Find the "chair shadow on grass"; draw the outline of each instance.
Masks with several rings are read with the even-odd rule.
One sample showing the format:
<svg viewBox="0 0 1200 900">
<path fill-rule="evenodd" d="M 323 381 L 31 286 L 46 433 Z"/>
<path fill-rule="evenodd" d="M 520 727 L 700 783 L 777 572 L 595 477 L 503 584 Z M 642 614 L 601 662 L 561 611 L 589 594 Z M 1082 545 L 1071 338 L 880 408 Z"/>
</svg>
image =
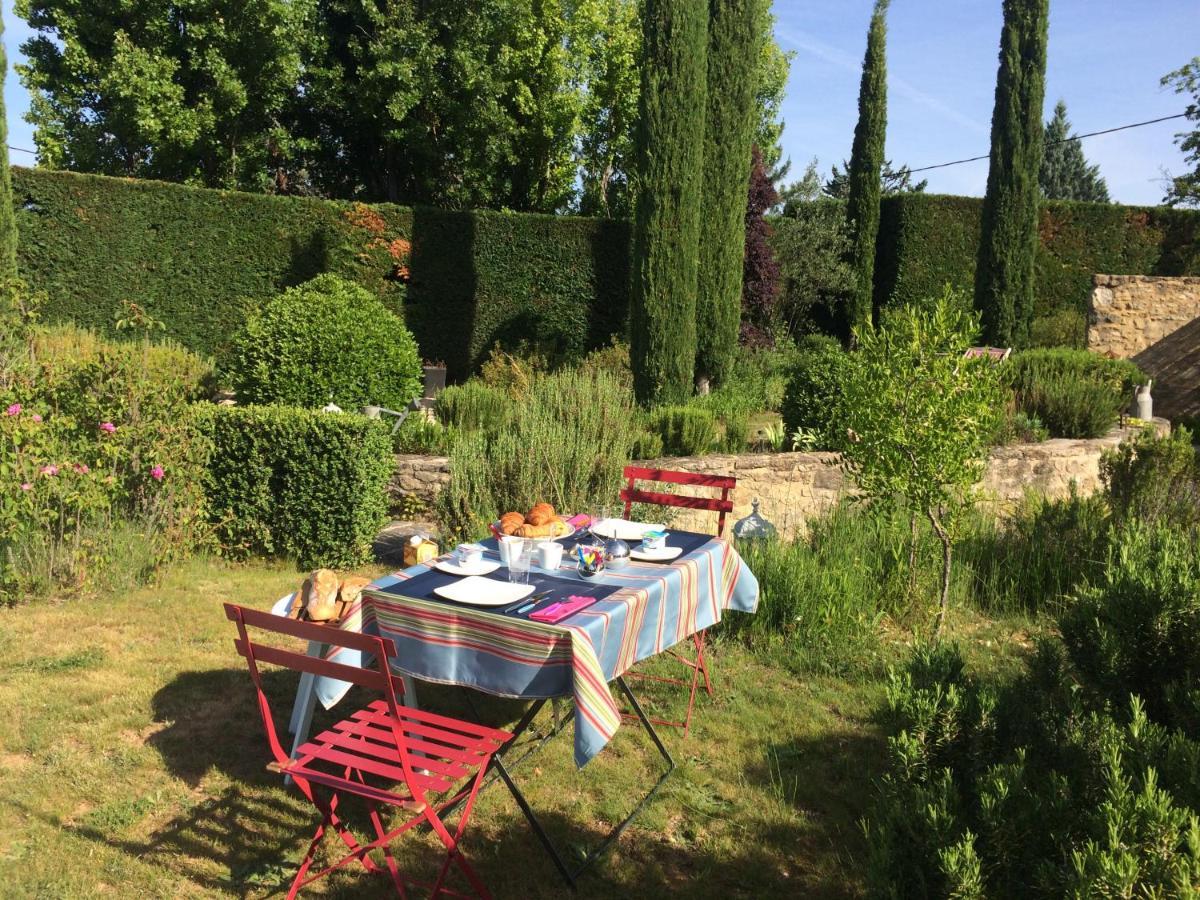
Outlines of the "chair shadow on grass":
<svg viewBox="0 0 1200 900">
<path fill-rule="evenodd" d="M 70 827 L 73 834 L 108 845 L 184 878 L 204 889 L 247 898 L 286 892 L 317 817 L 308 802 L 264 767 L 270 757 L 249 678 L 243 668 L 182 673 L 153 696 L 154 718 L 164 726 L 147 738 L 171 773 L 195 790 L 216 771 L 233 782 L 140 838 L 119 839 L 86 823 Z M 612 851 L 580 879 L 577 897 L 672 896 L 684 890 L 697 897 L 764 896 L 791 886 L 788 874 L 808 852 L 827 854 L 847 841 L 847 815 L 794 817 L 790 822 L 744 822 L 738 846 L 726 857 L 635 824 Z M 561 897 L 569 893 L 508 793 L 497 782 L 480 797 L 488 816 L 468 830 L 467 852 L 496 897 Z M 780 744 L 769 750 L 761 766 L 745 773 L 750 782 L 795 784 L 793 803 L 803 811 L 810 804 L 826 810 L 839 782 L 836 771 L 831 783 L 813 784 L 806 774 L 807 764 L 841 753 L 846 774 L 874 752 L 863 738 L 848 738 L 842 741 Z M 524 705 L 444 686 L 420 685 L 421 706 L 450 715 L 511 727 Z M 538 810 L 543 826 L 570 861 L 598 844 L 611 825 L 554 810 Z M 536 786 L 540 767 L 549 764 L 570 772 L 571 724 L 551 744 L 515 769 L 514 778 L 527 789 Z M 395 845 L 401 868 L 424 878 L 440 860 L 438 845 L 429 834 L 404 837 Z M 383 896 L 389 884 L 352 865 L 331 876 L 325 896 Z M 264 684 L 283 737 L 297 684 L 294 672 L 264 671 Z M 645 735 L 627 726 L 613 740 L 615 752 L 657 767 L 659 762 Z M 314 734 L 369 698 L 352 695 L 332 711 L 316 710 Z M 673 777 L 654 803 L 685 803 L 687 782 Z M 691 758 L 699 751 L 673 733 L 664 736 L 677 761 Z M 548 703 L 526 740 L 529 744 L 548 733 L 554 720 Z M 342 810 L 356 834 L 370 831 L 356 807 Z M 582 787 L 595 788 L 586 770 L 565 777 Z M 619 797 L 630 809 L 636 799 Z M 821 895 L 839 896 L 836 886 Z"/>
</svg>

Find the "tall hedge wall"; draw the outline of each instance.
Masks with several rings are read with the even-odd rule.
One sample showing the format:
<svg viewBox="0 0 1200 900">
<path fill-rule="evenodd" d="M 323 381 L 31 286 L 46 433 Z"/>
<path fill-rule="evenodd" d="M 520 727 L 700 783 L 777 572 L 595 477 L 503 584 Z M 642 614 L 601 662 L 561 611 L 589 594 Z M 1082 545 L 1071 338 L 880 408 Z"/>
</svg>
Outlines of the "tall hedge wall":
<svg viewBox="0 0 1200 900">
<path fill-rule="evenodd" d="M 1139 207 L 1051 200 L 1043 205 L 1039 220 L 1039 245 L 1036 264 L 1035 319 L 1063 309 L 1085 312 L 1095 274 L 1190 275 L 1200 273 L 1200 212 L 1154 207 Z M 977 198 L 904 193 L 883 199 L 875 285 L 877 305 L 898 305 L 934 296 L 947 282 L 971 292 L 978 247 L 982 201 Z"/>
<path fill-rule="evenodd" d="M 628 229 L 626 224 L 592 219 L 489 213 L 458 213 L 199 189 L 171 184 L 14 167 L 13 178 L 20 233 L 19 264 L 23 277 L 49 297 L 42 313 L 49 320 L 67 320 L 110 333 L 125 301 L 135 301 L 166 325 L 166 334 L 203 353 L 220 353 L 256 301 L 329 270 L 363 284 L 404 315 L 416 335 L 424 358 L 445 360 L 455 377 L 465 377 L 494 341 L 523 338 L 559 352 L 574 352 L 599 344 L 624 327 L 628 301 Z"/>
</svg>

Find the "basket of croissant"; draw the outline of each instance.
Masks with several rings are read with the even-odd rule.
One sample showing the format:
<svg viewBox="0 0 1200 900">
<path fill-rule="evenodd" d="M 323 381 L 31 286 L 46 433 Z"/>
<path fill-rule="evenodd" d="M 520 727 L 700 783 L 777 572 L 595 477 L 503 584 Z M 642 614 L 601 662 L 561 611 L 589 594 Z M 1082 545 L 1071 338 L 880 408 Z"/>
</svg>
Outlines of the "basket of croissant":
<svg viewBox="0 0 1200 900">
<path fill-rule="evenodd" d="M 554 540 L 570 537 L 576 530 L 559 515 L 551 504 L 543 502 L 535 505 L 526 513 L 513 511 L 504 513 L 496 524 L 497 531 L 502 535 L 526 538 L 540 538 Z"/>
</svg>

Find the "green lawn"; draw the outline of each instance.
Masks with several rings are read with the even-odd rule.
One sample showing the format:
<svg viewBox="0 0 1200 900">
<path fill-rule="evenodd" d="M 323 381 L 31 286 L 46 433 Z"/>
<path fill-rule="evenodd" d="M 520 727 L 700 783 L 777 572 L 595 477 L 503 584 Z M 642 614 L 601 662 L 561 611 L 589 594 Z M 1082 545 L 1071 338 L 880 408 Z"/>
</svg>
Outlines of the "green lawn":
<svg viewBox="0 0 1200 900">
<path fill-rule="evenodd" d="M 315 823 L 309 805 L 264 769 L 268 756 L 247 673 L 232 647 L 233 628 L 220 609 L 224 599 L 264 607 L 299 581 L 290 569 L 195 560 L 168 573 L 161 584 L 121 596 L 60 604 L 36 603 L 0 613 L 0 850 L 5 896 L 267 896 L 287 884 Z M 672 729 L 664 735 L 680 766 L 655 802 L 579 886 L 580 897 L 667 896 L 686 887 L 691 897 L 856 896 L 862 894 L 860 820 L 885 751 L 875 714 L 884 695 L 881 678 L 799 677 L 732 643 L 712 650 L 718 697 L 699 701 L 698 722 L 688 740 Z M 569 735 L 563 735 L 517 770 L 517 777 L 558 842 L 580 852 L 623 815 L 636 785 L 648 782 L 656 758 L 640 730 L 626 725 L 607 749 L 583 770 L 573 769 Z M 510 797 L 498 783 L 481 797 L 467 849 L 498 897 L 561 897 L 564 889 Z M 1028 647 L 1020 625 L 963 616 L 956 631 L 979 664 L 1011 665 Z M 379 896 L 388 886 L 358 868 L 317 884 L 327 896 Z M 400 843 L 401 866 L 425 878 L 439 860 L 434 840 L 423 834 Z M 424 705 L 454 713 L 463 710 L 458 692 L 429 686 L 421 693 Z M 280 714 L 289 712 L 296 676 L 274 672 L 268 681 Z M 485 710 L 497 722 L 515 722 L 520 705 L 495 700 Z M 669 705 L 677 689 L 666 687 L 649 693 Z"/>
</svg>

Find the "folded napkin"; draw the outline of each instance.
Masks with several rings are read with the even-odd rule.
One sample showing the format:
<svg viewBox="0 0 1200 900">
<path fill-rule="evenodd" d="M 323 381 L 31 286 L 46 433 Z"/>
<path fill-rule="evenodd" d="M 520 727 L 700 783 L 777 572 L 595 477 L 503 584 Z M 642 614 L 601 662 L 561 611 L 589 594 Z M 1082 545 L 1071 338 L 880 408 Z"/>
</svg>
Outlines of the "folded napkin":
<svg viewBox="0 0 1200 900">
<path fill-rule="evenodd" d="M 556 623 L 568 617 L 597 602 L 597 598 L 589 596 L 580 596 L 572 595 L 565 601 L 557 602 L 530 614 L 528 618 L 535 621 L 551 624 Z"/>
</svg>

